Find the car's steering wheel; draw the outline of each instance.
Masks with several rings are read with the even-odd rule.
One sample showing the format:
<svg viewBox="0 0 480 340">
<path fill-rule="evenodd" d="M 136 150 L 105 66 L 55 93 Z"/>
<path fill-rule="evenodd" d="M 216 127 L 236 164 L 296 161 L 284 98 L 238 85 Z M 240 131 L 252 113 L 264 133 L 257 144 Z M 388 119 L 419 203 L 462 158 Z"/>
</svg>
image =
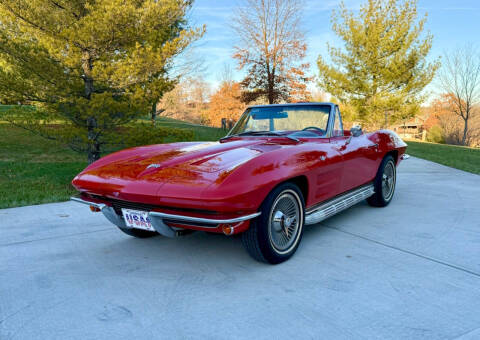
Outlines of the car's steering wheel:
<svg viewBox="0 0 480 340">
<path fill-rule="evenodd" d="M 322 129 L 314 126 L 311 126 L 307 127 L 303 129 L 302 130 L 302 131 L 306 131 L 311 129 L 314 130 L 318 131 L 323 135 L 325 134 L 325 130 Z"/>
</svg>

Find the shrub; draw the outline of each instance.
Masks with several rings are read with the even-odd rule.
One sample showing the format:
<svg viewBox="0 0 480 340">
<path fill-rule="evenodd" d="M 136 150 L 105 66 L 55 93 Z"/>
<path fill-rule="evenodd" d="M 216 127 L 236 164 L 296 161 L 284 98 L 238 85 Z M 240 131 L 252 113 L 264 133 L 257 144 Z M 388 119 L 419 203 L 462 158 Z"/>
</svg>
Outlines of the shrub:
<svg viewBox="0 0 480 340">
<path fill-rule="evenodd" d="M 445 143 L 444 132 L 442 128 L 440 126 L 436 125 L 434 126 L 432 126 L 427 132 L 427 141 L 430 142 L 436 143 L 440 143 L 444 144 Z"/>
</svg>

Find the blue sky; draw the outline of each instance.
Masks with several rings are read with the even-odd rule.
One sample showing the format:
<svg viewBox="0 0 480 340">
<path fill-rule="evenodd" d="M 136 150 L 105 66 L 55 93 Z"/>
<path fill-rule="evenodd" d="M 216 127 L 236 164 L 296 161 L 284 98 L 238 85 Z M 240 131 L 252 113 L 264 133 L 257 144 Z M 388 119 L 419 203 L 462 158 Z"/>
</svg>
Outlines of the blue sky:
<svg viewBox="0 0 480 340">
<path fill-rule="evenodd" d="M 196 0 L 190 16 L 192 23 L 197 25 L 206 24 L 207 31 L 204 37 L 197 43 L 194 51 L 195 55 L 203 59 L 205 68 L 203 75 L 213 86 L 217 86 L 224 63 L 230 65 L 233 71 L 236 80 L 242 79 L 243 71 L 237 71 L 235 62 L 231 57 L 236 40 L 235 36 L 229 27 L 229 23 L 233 9 L 242 2 L 235 0 L 224 0 L 220 1 L 208 0 Z M 479 44 L 480 20 L 480 0 L 418 0 L 418 7 L 420 14 L 428 13 L 426 29 L 435 36 L 430 58 L 442 55 L 445 50 L 468 44 Z M 307 0 L 304 15 L 305 19 L 304 24 L 308 45 L 307 60 L 311 65 L 312 74 L 317 72 L 315 62 L 319 54 L 326 55 L 326 42 L 339 46 L 341 43 L 332 32 L 330 21 L 332 9 L 337 8 L 341 0 Z M 344 0 L 345 4 L 350 8 L 357 9 L 365 0 Z"/>
</svg>

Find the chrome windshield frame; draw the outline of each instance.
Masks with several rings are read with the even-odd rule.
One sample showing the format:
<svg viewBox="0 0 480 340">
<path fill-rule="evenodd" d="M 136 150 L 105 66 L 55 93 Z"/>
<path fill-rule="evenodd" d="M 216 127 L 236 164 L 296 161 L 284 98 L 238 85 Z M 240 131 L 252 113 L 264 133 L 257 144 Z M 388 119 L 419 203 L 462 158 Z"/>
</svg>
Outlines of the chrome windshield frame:
<svg viewBox="0 0 480 340">
<path fill-rule="evenodd" d="M 330 138 L 332 135 L 334 120 L 334 113 L 336 104 L 324 102 L 306 102 L 304 103 L 292 103 L 280 104 L 258 105 L 248 106 L 234 125 L 223 138 L 230 137 L 232 131 L 234 131 L 237 126 L 244 116 L 248 114 L 249 110 L 253 108 L 272 107 L 280 107 L 285 106 L 283 107 L 302 106 L 329 106 L 330 108 L 329 115 L 327 123 L 327 130 L 324 136 L 319 136 L 315 138 Z"/>
</svg>

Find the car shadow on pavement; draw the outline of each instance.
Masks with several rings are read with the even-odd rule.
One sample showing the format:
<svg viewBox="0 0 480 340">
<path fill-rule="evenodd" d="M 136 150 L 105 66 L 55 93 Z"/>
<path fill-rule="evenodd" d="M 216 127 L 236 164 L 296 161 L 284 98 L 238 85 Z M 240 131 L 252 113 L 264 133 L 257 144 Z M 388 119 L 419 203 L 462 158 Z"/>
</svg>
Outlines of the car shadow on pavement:
<svg viewBox="0 0 480 340">
<path fill-rule="evenodd" d="M 166 267 L 171 268 L 173 263 L 177 269 L 219 267 L 226 265 L 241 270 L 258 268 L 260 270 L 265 269 L 266 264 L 257 262 L 250 257 L 242 245 L 241 236 L 228 237 L 221 234 L 209 234 L 202 232 L 197 232 L 189 235 L 171 239 L 160 236 L 147 239 L 137 239 L 121 234 L 111 238 L 108 243 L 98 243 L 87 245 L 85 247 L 99 247 L 99 249 L 83 249 L 83 252 L 96 253 L 96 262 L 106 270 L 113 270 L 125 273 L 136 271 L 147 270 L 152 274 L 157 267 L 160 271 Z M 313 253 L 317 253 L 318 244 L 315 239 L 323 238 L 329 230 L 318 224 L 311 226 L 306 226 L 303 239 L 297 252 L 289 262 L 297 258 L 298 260 Z M 104 262 L 105 266 L 99 263 Z"/>
</svg>

